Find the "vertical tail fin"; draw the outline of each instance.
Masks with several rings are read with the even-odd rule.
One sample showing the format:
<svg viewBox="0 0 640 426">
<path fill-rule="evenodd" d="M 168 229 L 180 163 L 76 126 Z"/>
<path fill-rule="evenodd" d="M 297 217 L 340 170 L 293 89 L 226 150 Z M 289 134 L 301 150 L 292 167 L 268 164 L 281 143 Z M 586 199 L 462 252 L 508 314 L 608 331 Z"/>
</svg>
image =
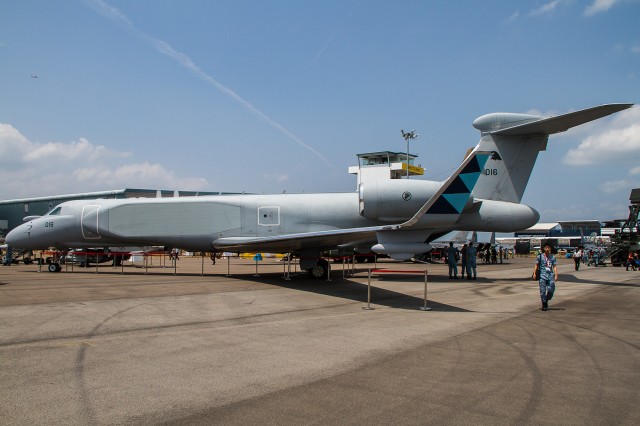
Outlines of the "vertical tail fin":
<svg viewBox="0 0 640 426">
<path fill-rule="evenodd" d="M 472 193 L 473 197 L 483 199 L 506 201 L 520 203 L 539 152 L 546 150 L 548 136 L 629 108 L 634 104 L 607 104 L 554 117 L 546 118 L 531 115 L 510 113 L 496 113 L 484 115 L 475 120 L 473 124 L 482 134 L 477 150 L 498 152 L 503 161 L 491 165 L 495 168 L 485 168 Z"/>
</svg>

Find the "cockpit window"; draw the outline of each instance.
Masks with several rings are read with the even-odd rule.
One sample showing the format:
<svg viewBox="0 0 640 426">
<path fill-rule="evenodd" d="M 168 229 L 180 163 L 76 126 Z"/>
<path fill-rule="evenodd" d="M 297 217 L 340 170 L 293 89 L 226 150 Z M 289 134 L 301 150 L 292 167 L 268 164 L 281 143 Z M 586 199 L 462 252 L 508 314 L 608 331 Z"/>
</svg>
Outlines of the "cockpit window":
<svg viewBox="0 0 640 426">
<path fill-rule="evenodd" d="M 57 206 L 59 207 L 54 208 L 54 209 L 45 215 L 49 216 L 56 215 L 60 215 L 61 211 L 61 207 Z"/>
</svg>

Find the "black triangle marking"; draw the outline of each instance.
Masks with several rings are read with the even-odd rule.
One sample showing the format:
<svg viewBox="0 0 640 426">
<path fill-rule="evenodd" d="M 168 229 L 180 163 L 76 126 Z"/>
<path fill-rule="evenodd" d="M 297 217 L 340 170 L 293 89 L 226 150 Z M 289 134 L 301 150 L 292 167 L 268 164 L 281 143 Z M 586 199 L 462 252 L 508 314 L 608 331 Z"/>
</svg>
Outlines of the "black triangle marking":
<svg viewBox="0 0 640 426">
<path fill-rule="evenodd" d="M 468 163 L 462 171 L 461 174 L 472 173 L 476 173 L 481 172 L 481 170 L 478 161 L 477 156 L 476 156 Z"/>
<path fill-rule="evenodd" d="M 460 177 L 461 176 L 456 176 L 456 177 L 452 183 L 452 184 L 443 192 L 447 194 L 458 193 L 469 193 L 471 192 L 464 182 Z"/>
<path fill-rule="evenodd" d="M 460 214 L 444 197 L 440 196 L 427 212 L 427 213 L 432 214 Z"/>
</svg>

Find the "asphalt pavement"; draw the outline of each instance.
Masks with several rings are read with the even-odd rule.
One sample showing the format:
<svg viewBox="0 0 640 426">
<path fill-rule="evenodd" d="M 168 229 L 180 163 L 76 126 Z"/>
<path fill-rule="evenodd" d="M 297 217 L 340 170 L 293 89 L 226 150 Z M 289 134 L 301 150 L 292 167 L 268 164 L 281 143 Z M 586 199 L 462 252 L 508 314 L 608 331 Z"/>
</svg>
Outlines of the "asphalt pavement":
<svg viewBox="0 0 640 426">
<path fill-rule="evenodd" d="M 428 312 L 417 309 L 424 304 L 424 275 L 385 274 L 371 279 L 371 310 L 361 309 L 367 306 L 367 265 L 358 265 L 357 274 L 350 276 L 341 264 L 334 264 L 331 282 L 314 280 L 298 273 L 285 280 L 286 265 L 270 258 L 260 263 L 236 259 L 229 263 L 182 257 L 176 269 L 160 261 L 148 268 L 128 266 L 64 270 L 59 273 L 39 272 L 36 265 L 0 267 L 0 417 L 2 424 L 430 424 L 638 424 L 640 416 L 640 273 L 612 267 L 575 270 L 571 261 L 561 259 L 558 289 L 548 311 L 540 311 L 537 283 L 530 280 L 533 258 L 510 259 L 501 265 L 478 265 L 479 280 L 449 280 L 444 264 L 377 263 L 378 268 L 420 271 L 428 268 Z"/>
</svg>

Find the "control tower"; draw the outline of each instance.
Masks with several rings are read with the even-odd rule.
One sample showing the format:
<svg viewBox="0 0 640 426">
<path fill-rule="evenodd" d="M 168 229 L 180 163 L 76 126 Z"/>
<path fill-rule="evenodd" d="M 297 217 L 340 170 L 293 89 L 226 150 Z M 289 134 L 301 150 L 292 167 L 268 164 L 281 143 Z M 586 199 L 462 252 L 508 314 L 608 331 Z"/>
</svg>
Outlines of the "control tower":
<svg viewBox="0 0 640 426">
<path fill-rule="evenodd" d="M 415 160 L 418 156 L 416 155 L 398 152 L 384 151 L 377 152 L 357 154 L 358 161 L 358 165 L 348 167 L 349 174 L 357 174 L 357 185 L 366 181 L 370 181 L 392 179 L 398 179 L 409 176 L 424 175 L 424 169 L 419 165 L 415 165 Z"/>
</svg>

